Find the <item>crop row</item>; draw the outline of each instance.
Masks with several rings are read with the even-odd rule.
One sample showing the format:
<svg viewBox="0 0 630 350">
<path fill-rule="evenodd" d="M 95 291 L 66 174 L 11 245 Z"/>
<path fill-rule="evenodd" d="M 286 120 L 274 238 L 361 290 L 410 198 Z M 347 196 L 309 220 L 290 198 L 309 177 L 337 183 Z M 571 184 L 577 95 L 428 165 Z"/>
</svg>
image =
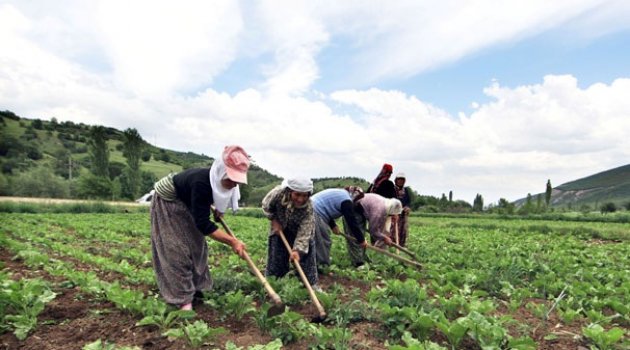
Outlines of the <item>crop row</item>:
<svg viewBox="0 0 630 350">
<path fill-rule="evenodd" d="M 341 239 L 334 236 L 332 265 L 323 270 L 328 292 L 319 296 L 329 316 L 327 325 L 310 325 L 298 310 L 307 310 L 308 296 L 296 278 L 270 279 L 272 285 L 292 310 L 273 318 L 266 317 L 265 291 L 246 269 L 246 265 L 225 247 L 210 241 L 212 270 L 216 290 L 204 297 L 204 302 L 218 311 L 219 319 L 250 320 L 262 333 L 290 344 L 306 339 L 315 348 L 356 348 L 356 337 L 351 326 L 358 323 L 371 324 L 384 331 L 373 333 L 374 341 L 396 349 L 480 347 L 490 349 L 534 349 L 542 342 L 576 343 L 612 349 L 627 345 L 625 331 L 630 325 L 630 249 L 627 224 L 570 223 L 431 218 L 412 217 L 409 248 L 416 253 L 424 268 L 403 265 L 385 256 L 370 253 L 370 262 L 363 271 L 352 268 Z M 156 325 L 165 336 L 180 336 L 197 332 L 208 337 L 216 330 L 193 315 L 178 313 L 157 299 L 150 261 L 149 224 L 146 214 L 2 214 L 2 242 L 26 263 L 44 267 L 49 273 L 63 276 L 94 297 L 113 302 L 118 308 L 137 317 L 140 325 Z M 226 219 L 235 233 L 245 242 L 254 261 L 261 269 L 265 262 L 267 221 L 259 218 L 231 216 Z M 115 273 L 121 280 L 107 282 L 99 277 L 108 272 Z M 73 262 L 91 266 L 92 271 L 76 271 Z M 191 346 L 203 344 L 203 335 L 199 343 L 187 338 Z M 43 265 L 51 256 L 54 263 Z"/>
</svg>

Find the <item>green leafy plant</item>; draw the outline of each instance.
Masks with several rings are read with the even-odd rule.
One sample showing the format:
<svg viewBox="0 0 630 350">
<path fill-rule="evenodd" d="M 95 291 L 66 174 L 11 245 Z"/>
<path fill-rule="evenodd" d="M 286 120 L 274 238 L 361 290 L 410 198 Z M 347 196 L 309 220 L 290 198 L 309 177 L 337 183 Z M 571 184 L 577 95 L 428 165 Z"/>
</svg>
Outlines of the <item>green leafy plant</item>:
<svg viewBox="0 0 630 350">
<path fill-rule="evenodd" d="M 263 303 L 258 311 L 254 313 L 252 317 L 258 327 L 262 333 L 269 333 L 274 325 L 274 317 L 268 315 L 268 311 L 272 305 L 268 303 Z"/>
<path fill-rule="evenodd" d="M 56 293 L 52 292 L 46 282 L 38 279 L 14 281 L 9 279 L 5 279 L 0 286 L 0 299 L 1 309 L 4 315 L 3 321 L 13 329 L 15 335 L 18 339 L 23 340 L 27 337 L 29 332 L 35 328 L 37 324 L 37 316 L 44 310 L 45 304 L 56 298 Z"/>
<path fill-rule="evenodd" d="M 537 347 L 535 342 L 530 337 L 524 336 L 523 337 L 515 338 L 510 338 L 508 342 L 508 347 L 509 349 L 518 350 L 536 350 Z"/>
<path fill-rule="evenodd" d="M 221 315 L 222 319 L 224 319 L 229 316 L 233 317 L 238 320 L 240 320 L 246 315 L 254 313 L 256 309 L 255 309 L 252 295 L 246 295 L 240 290 L 237 291 L 230 291 L 223 295 L 218 295 L 211 299 L 205 300 L 205 303 L 210 305 L 214 308 L 218 310 Z"/>
<path fill-rule="evenodd" d="M 597 324 L 590 324 L 586 327 L 582 327 L 582 332 L 585 337 L 591 340 L 592 343 L 596 346 L 596 349 L 603 350 L 613 349 L 614 344 L 618 343 L 621 340 L 625 333 L 625 331 L 620 328 L 616 327 L 609 330 L 605 331 L 601 325 Z M 591 347 L 591 349 L 595 349 L 595 348 Z"/>
<path fill-rule="evenodd" d="M 285 311 L 284 313 L 270 318 L 272 325 L 269 331 L 270 335 L 275 338 L 280 338 L 284 344 L 290 343 L 302 339 L 310 334 L 310 328 L 308 323 L 306 322 L 301 314 L 291 311 Z"/>
<path fill-rule="evenodd" d="M 436 325 L 441 332 L 447 337 L 448 341 L 451 346 L 452 350 L 456 349 L 469 329 L 470 328 L 466 325 L 468 320 L 463 317 L 461 317 L 451 322 L 449 322 L 446 318 L 437 321 Z"/>
<path fill-rule="evenodd" d="M 312 349 L 329 350 L 345 350 L 350 349 L 352 334 L 349 328 L 340 327 L 327 328 L 321 325 L 316 326 L 312 326 L 312 334 L 315 340 L 315 343 L 311 344 L 309 348 Z"/>
<path fill-rule="evenodd" d="M 106 341 L 104 342 L 100 339 L 97 340 L 83 346 L 82 350 L 140 350 L 140 348 L 136 346 L 132 347 L 125 346 L 119 347 L 114 343 L 110 343 Z"/>
<path fill-rule="evenodd" d="M 121 287 L 118 283 L 113 283 L 105 287 L 105 290 L 108 300 L 112 301 L 120 309 L 128 311 L 134 314 L 142 315 L 144 312 L 144 293 L 141 291 Z"/>
<path fill-rule="evenodd" d="M 441 346 L 440 345 L 430 341 L 421 341 L 417 339 L 413 338 L 413 337 L 409 332 L 405 332 L 402 337 L 402 339 L 406 346 L 398 345 L 392 345 L 387 348 L 390 350 L 446 350 L 446 348 Z"/>
<path fill-rule="evenodd" d="M 574 310 L 569 307 L 565 307 L 563 308 L 559 307 L 558 310 L 558 314 L 564 323 L 568 325 L 574 322 L 581 314 L 581 309 L 575 310 Z"/>
<path fill-rule="evenodd" d="M 228 333 L 223 327 L 214 328 L 210 327 L 203 320 L 198 320 L 191 324 L 189 323 L 182 327 L 168 330 L 164 335 L 170 338 L 185 338 L 191 346 L 196 348 L 201 346 L 207 342 L 212 340 L 221 334 Z"/>
<path fill-rule="evenodd" d="M 184 320 L 189 320 L 193 318 L 196 314 L 196 312 L 192 310 L 180 310 L 168 311 L 166 305 L 164 305 L 164 309 L 161 310 L 161 312 L 146 316 L 138 322 L 137 321 L 136 326 L 148 326 L 152 325 L 157 326 L 161 333 L 162 332 L 170 328 Z"/>
<path fill-rule="evenodd" d="M 501 349 L 507 340 L 507 332 L 495 319 L 488 317 L 476 312 L 473 312 L 467 316 L 468 326 L 470 330 L 469 332 L 473 339 L 480 345 L 482 349 L 490 350 L 491 349 Z"/>
<path fill-rule="evenodd" d="M 278 350 L 282 349 L 282 341 L 279 339 L 275 339 L 269 343 L 263 345 L 261 344 L 251 346 L 247 347 L 247 350 Z M 225 346 L 225 350 L 242 350 L 245 348 L 237 346 L 233 343 L 234 342 L 229 341 L 228 341 Z"/>
</svg>

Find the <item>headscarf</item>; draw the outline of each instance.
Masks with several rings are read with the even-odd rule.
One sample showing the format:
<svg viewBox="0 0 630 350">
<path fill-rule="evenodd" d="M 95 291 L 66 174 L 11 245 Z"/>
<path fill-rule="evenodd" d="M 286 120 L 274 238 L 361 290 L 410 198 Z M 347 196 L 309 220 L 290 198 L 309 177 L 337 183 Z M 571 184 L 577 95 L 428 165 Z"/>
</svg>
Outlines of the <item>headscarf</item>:
<svg viewBox="0 0 630 350">
<path fill-rule="evenodd" d="M 392 222 L 391 215 L 399 215 L 402 211 L 402 204 L 399 199 L 392 198 L 390 199 L 384 198 L 386 208 L 386 212 L 388 216 L 385 222 L 384 229 L 387 232 L 391 232 L 392 226 Z"/>
<path fill-rule="evenodd" d="M 238 201 L 240 198 L 240 191 L 238 185 L 231 189 L 227 189 L 223 187 L 221 180 L 228 178 L 226 168 L 222 158 L 216 158 L 210 169 L 209 174 L 213 197 L 214 205 L 217 210 L 224 214 L 229 206 L 235 213 L 238 209 Z"/>
<path fill-rule="evenodd" d="M 291 178 L 289 179 L 284 179 L 281 185 L 285 188 L 288 188 L 294 191 L 299 192 L 305 192 L 312 193 L 313 189 L 313 183 L 311 179 L 305 178 Z"/>
<path fill-rule="evenodd" d="M 389 164 L 385 163 L 377 176 L 374 180 L 372 185 L 369 189 L 370 194 L 371 193 L 376 193 L 377 188 L 379 187 L 382 182 L 389 179 L 393 171 L 393 166 Z"/>
<path fill-rule="evenodd" d="M 289 194 L 293 191 L 298 192 L 303 192 L 307 193 L 312 194 L 313 188 L 313 183 L 311 179 L 305 178 L 288 178 L 284 179 L 281 185 L 283 189 L 283 196 L 281 201 L 282 205 L 287 206 L 291 210 L 295 208 L 299 209 L 307 206 L 309 202 L 307 201 L 301 206 L 295 206 L 292 201 Z"/>
<path fill-rule="evenodd" d="M 385 199 L 385 202 L 387 215 L 397 215 L 401 213 L 403 208 L 400 200 L 393 198 L 389 199 Z"/>
<path fill-rule="evenodd" d="M 399 172 L 395 177 L 394 186 L 395 184 L 396 196 L 397 198 L 402 199 L 405 195 L 405 189 L 404 182 L 406 181 L 406 177 L 404 173 L 403 172 Z M 399 186 L 397 180 L 399 179 L 403 179 L 403 186 Z"/>
<path fill-rule="evenodd" d="M 344 188 L 346 189 L 344 190 L 348 191 L 353 202 L 355 202 L 359 200 L 364 197 L 364 192 L 362 188 L 358 186 L 348 186 Z"/>
</svg>

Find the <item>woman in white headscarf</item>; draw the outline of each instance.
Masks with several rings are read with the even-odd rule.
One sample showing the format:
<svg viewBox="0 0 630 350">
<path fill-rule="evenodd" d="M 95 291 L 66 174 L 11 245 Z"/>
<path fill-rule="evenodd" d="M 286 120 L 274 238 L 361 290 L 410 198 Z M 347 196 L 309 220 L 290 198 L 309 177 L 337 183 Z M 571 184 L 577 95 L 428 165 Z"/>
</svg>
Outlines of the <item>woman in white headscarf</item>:
<svg viewBox="0 0 630 350">
<path fill-rule="evenodd" d="M 231 247 L 240 257 L 244 256 L 245 248 L 243 243 L 217 227 L 215 223 L 209 220 L 211 204 L 215 206 L 220 215 L 229 207 L 236 210 L 235 199 L 238 193 L 238 184 L 246 184 L 249 159 L 244 150 L 238 146 L 228 146 L 224 150 L 221 158 L 215 160 L 211 168 L 201 168 L 189 169 L 175 175 L 169 175 L 154 184 L 155 194 L 151 206 L 151 240 L 153 265 L 160 293 L 167 303 L 174 304 L 185 310 L 192 310 L 192 302 L 195 296 L 204 291 L 209 291 L 212 287 L 212 281 L 208 265 L 208 247 L 204 236 L 208 236 Z"/>
<path fill-rule="evenodd" d="M 298 260 L 309 282 L 315 291 L 321 291 L 318 285 L 318 277 L 315 256 L 314 226 L 315 224 L 313 208 L 310 198 L 313 190 L 313 182 L 309 179 L 294 178 L 284 180 L 281 184 L 270 191 L 264 198 L 262 202 L 262 210 L 271 222 L 268 243 L 267 263 L 265 272 L 267 276 L 283 277 L 289 270 L 289 260 Z M 281 239 L 276 233 L 281 230 L 292 248 L 291 254 L 288 252 Z"/>
<path fill-rule="evenodd" d="M 402 203 L 397 199 L 391 198 L 391 199 L 383 197 L 377 194 L 366 193 L 363 198 L 358 201 L 355 210 L 362 218 L 360 223 L 363 228 L 368 225 L 372 243 L 377 246 L 382 246 L 383 244 L 390 245 L 392 241 L 389 234 L 392 221 L 397 222 L 398 215 L 402 212 Z"/>
</svg>

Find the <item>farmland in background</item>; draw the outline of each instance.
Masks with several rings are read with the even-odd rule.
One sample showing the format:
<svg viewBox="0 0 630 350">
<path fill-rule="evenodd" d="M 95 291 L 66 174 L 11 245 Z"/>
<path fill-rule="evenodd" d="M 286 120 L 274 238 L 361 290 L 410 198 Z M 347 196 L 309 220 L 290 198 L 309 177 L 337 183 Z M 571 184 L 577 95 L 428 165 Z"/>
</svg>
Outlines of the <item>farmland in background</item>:
<svg viewBox="0 0 630 350">
<path fill-rule="evenodd" d="M 370 262 L 362 271 L 351 267 L 342 237 L 333 236 L 332 265 L 319 277 L 326 294 L 317 294 L 329 315 L 327 323 L 315 324 L 308 322 L 317 313 L 296 276 L 270 281 L 290 311 L 269 319 L 265 311 L 270 305 L 261 284 L 248 272 L 247 265 L 225 246 L 208 239 L 215 290 L 196 302 L 194 313 L 176 312 L 159 299 L 151 265 L 149 216 L 146 212 L 122 213 L 11 213 L 0 213 L 0 333 L 0 349 L 81 349 L 86 346 L 96 348 L 189 349 L 197 347 L 208 349 L 506 349 L 626 349 L 630 344 L 630 223 L 523 220 L 477 217 L 411 217 L 409 245 L 423 266 L 421 270 L 369 251 Z M 266 258 L 267 220 L 256 216 L 226 216 L 226 220 L 238 237 L 245 242 L 254 261 L 263 271 Z"/>
</svg>

